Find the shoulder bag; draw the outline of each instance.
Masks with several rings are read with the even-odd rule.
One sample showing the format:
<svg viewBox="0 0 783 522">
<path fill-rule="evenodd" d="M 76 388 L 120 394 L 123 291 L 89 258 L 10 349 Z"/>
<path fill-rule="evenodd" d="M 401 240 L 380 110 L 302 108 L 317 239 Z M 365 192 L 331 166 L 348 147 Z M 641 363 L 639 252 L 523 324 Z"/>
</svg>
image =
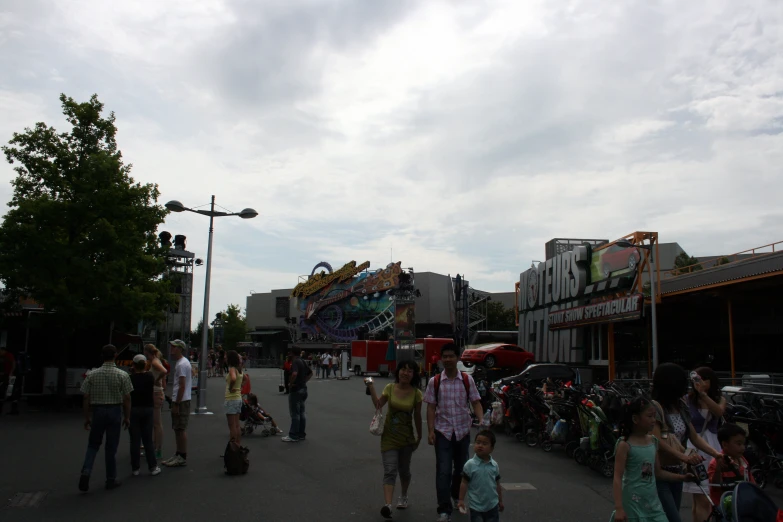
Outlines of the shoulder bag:
<svg viewBox="0 0 783 522">
<path fill-rule="evenodd" d="M 381 436 L 383 432 L 384 428 L 384 415 L 381 409 L 377 409 L 372 419 L 369 430 L 371 434 L 377 436 Z"/>
<path fill-rule="evenodd" d="M 684 454 L 685 449 L 681 442 L 674 433 L 667 416 L 662 407 L 657 401 L 652 401 L 658 415 L 661 419 L 661 439 L 660 444 L 668 445 L 672 449 L 679 453 Z M 659 452 L 660 461 L 662 466 L 681 466 L 683 462 L 667 453 Z"/>
</svg>

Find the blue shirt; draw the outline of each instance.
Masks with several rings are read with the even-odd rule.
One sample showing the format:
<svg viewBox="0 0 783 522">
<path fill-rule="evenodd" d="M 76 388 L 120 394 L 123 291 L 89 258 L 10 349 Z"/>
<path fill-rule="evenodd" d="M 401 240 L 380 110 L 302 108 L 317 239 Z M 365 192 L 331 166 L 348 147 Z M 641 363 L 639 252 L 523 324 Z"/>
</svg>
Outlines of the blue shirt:
<svg viewBox="0 0 783 522">
<path fill-rule="evenodd" d="M 479 456 L 475 455 L 472 459 L 468 460 L 464 466 L 462 475 L 468 482 L 468 505 L 472 511 L 485 512 L 489 511 L 496 507 L 499 503 L 497 491 L 497 483 L 500 479 L 499 468 L 495 460 L 490 456 L 489 461 L 485 462 Z"/>
</svg>

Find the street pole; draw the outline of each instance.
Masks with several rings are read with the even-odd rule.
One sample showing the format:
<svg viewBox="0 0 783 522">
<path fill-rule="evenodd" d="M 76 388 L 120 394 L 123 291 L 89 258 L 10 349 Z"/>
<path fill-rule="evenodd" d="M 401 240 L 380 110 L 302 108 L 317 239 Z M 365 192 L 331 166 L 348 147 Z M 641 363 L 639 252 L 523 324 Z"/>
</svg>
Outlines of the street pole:
<svg viewBox="0 0 783 522">
<path fill-rule="evenodd" d="M 205 289 L 202 325 L 201 355 L 198 362 L 199 377 L 198 398 L 196 414 L 212 414 L 207 410 L 206 401 L 207 378 L 206 365 L 206 361 L 209 352 L 208 341 L 209 321 L 208 323 L 209 313 L 210 285 L 213 235 L 213 228 L 215 205 L 215 195 L 211 196 L 211 208 L 207 257 L 206 266 Z"/>
<path fill-rule="evenodd" d="M 652 334 L 652 370 L 654 373 L 659 363 L 658 342 L 656 308 L 657 294 L 655 284 L 655 272 L 652 268 L 652 264 L 648 263 L 649 270 L 650 274 L 652 303 L 651 304 Z M 652 258 L 652 247 L 650 247 L 650 258 Z"/>
</svg>

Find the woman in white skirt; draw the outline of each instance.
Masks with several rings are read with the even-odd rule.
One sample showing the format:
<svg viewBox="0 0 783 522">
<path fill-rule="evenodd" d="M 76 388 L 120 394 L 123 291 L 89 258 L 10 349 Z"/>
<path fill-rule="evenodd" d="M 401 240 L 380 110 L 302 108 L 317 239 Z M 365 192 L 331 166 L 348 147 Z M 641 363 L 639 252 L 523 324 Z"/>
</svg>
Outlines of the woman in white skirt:
<svg viewBox="0 0 783 522">
<path fill-rule="evenodd" d="M 717 435 L 726 407 L 726 399 L 722 397 L 720 382 L 714 371 L 708 367 L 700 367 L 695 370 L 697 377 L 692 374 L 693 390 L 689 393 L 687 401 L 691 416 L 693 429 L 712 447 L 720 452 L 721 448 Z M 697 484 L 691 483 L 685 483 L 683 492 L 693 494 L 693 522 L 702 522 L 710 517 L 711 507 L 708 499 L 699 488 Z M 709 462 L 711 457 L 695 448 L 692 443 L 688 441 L 687 448 L 700 453 L 705 459 L 705 467 Z M 700 486 L 709 494 L 709 480 L 704 480 Z"/>
</svg>

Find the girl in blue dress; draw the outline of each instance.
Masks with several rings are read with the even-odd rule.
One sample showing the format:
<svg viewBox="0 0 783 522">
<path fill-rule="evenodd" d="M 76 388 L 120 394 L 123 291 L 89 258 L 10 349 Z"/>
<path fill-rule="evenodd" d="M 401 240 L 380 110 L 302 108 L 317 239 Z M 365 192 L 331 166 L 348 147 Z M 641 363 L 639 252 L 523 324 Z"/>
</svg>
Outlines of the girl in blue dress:
<svg viewBox="0 0 783 522">
<path fill-rule="evenodd" d="M 613 522 L 668 522 L 657 493 L 656 478 L 671 481 L 684 481 L 693 479 L 693 475 L 681 475 L 661 469 L 657 456 L 658 441 L 651 433 L 656 424 L 655 409 L 649 400 L 638 396 L 625 406 L 621 430 L 621 437 L 617 443 L 615 453 L 615 468 L 613 489 L 615 505 L 615 511 L 612 515 Z"/>
</svg>

